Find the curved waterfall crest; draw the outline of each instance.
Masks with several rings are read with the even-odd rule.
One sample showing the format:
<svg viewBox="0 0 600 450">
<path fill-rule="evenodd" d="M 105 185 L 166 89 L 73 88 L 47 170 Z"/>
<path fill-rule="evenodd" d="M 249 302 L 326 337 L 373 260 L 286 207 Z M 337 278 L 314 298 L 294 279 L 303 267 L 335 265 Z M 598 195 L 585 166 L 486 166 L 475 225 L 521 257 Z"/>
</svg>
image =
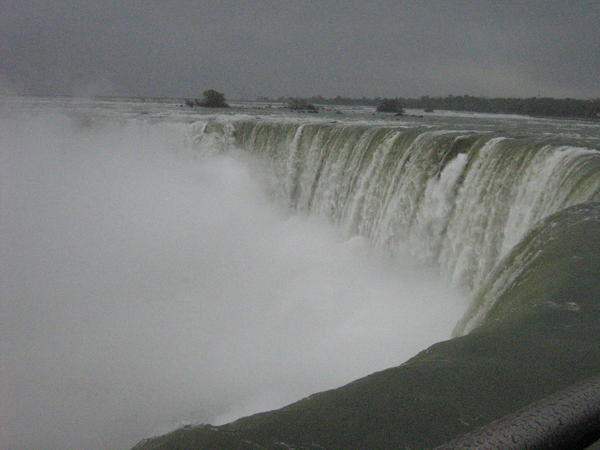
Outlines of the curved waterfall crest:
<svg viewBox="0 0 600 450">
<path fill-rule="evenodd" d="M 572 205 L 600 200 L 600 151 L 550 142 L 543 138 L 503 136 L 481 132 L 366 124 L 244 119 L 226 121 L 228 127 L 215 125 L 195 129 L 198 134 L 225 133 L 237 147 L 265 156 L 272 161 L 281 184 L 279 190 L 292 208 L 327 216 L 341 227 L 348 236 L 359 235 L 366 237 L 376 246 L 394 251 L 407 247 L 414 256 L 438 267 L 453 284 L 473 293 L 481 287 L 497 265 L 527 234 L 541 220 Z"/>
</svg>

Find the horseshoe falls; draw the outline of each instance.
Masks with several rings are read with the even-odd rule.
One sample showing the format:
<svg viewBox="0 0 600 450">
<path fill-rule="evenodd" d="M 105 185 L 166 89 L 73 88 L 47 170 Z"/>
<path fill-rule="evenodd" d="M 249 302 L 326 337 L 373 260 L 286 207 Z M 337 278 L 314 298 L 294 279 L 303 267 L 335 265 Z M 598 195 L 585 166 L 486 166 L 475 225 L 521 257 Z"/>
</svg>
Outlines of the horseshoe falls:
<svg viewBox="0 0 600 450">
<path fill-rule="evenodd" d="M 2 327 L 0 331 L 2 424 L 0 440 L 6 448 L 131 448 L 211 448 L 427 448 L 436 446 L 595 374 L 600 367 L 599 327 L 600 265 L 600 123 L 515 116 L 431 114 L 391 118 L 365 108 L 321 113 L 317 119 L 243 102 L 220 116 L 186 109 L 171 101 L 11 98 L 0 107 L 2 166 Z"/>
<path fill-rule="evenodd" d="M 348 235 L 364 235 L 374 246 L 392 250 L 406 245 L 415 257 L 437 266 L 455 284 L 472 291 L 479 287 L 495 265 L 541 219 L 574 204 L 600 200 L 600 154 L 589 148 L 548 143 L 544 140 L 498 137 L 491 134 L 468 133 L 443 130 L 404 129 L 382 126 L 303 124 L 298 125 L 243 122 L 235 127 L 234 136 L 240 147 L 266 155 L 273 160 L 282 183 L 281 189 L 292 208 L 328 216 Z"/>
</svg>

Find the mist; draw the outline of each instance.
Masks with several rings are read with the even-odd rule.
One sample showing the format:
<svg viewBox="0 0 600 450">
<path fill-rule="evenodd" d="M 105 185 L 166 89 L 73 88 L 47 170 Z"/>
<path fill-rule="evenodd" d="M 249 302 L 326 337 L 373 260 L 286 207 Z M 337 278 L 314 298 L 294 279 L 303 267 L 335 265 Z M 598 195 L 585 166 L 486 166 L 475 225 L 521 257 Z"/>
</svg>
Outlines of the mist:
<svg viewBox="0 0 600 450">
<path fill-rule="evenodd" d="M 237 150 L 215 154 L 214 149 L 192 146 L 188 125 L 73 117 L 58 113 L 0 114 L 1 182 L 1 365 L 1 446 L 13 449 L 126 449 L 142 438 L 168 431 L 185 423 L 223 423 L 244 415 L 278 407 L 318 391 L 333 388 L 369 373 L 399 364 L 434 342 L 447 338 L 466 305 L 463 298 L 439 281 L 434 271 L 419 266 L 408 253 L 393 258 L 373 249 L 361 238 L 344 236 L 324 219 L 286 210 L 271 193 L 274 183 L 267 164 Z"/>
</svg>

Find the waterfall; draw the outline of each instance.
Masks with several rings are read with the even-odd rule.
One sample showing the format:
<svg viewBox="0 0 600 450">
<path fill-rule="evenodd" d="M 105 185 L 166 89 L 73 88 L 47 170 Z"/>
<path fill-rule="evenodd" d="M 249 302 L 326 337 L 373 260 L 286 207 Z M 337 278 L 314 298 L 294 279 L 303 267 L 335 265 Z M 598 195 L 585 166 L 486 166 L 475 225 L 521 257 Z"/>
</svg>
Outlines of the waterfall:
<svg viewBox="0 0 600 450">
<path fill-rule="evenodd" d="M 406 246 L 417 259 L 440 268 L 443 275 L 455 285 L 472 293 L 478 290 L 499 261 L 543 218 L 572 205 L 600 199 L 600 152 L 588 148 L 565 145 L 542 138 L 501 136 L 490 133 L 339 123 L 293 123 L 274 120 L 241 120 L 229 122 L 234 125 L 229 132 L 237 146 L 268 158 L 273 164 L 280 183 L 279 190 L 292 208 L 330 217 L 348 236 L 359 235 L 370 240 L 374 246 L 387 249 L 392 252 Z"/>
</svg>

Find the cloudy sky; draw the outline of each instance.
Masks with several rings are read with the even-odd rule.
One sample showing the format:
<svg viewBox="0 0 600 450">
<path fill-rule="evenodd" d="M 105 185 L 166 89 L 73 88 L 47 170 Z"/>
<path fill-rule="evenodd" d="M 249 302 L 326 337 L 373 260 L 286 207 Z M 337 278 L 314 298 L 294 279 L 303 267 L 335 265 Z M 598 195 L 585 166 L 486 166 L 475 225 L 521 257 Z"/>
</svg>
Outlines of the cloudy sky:
<svg viewBox="0 0 600 450">
<path fill-rule="evenodd" d="M 254 98 L 258 96 L 301 96 L 317 94 L 328 96 L 408 96 L 462 94 L 493 96 L 543 96 L 589 98 L 600 97 L 600 2 L 596 0 L 527 0 L 521 1 L 463 0 L 314 0 L 2 0 L 0 19 L 0 89 L 6 92 L 28 94 L 166 96 L 196 96 L 207 87 L 224 91 L 228 98 Z"/>
</svg>

